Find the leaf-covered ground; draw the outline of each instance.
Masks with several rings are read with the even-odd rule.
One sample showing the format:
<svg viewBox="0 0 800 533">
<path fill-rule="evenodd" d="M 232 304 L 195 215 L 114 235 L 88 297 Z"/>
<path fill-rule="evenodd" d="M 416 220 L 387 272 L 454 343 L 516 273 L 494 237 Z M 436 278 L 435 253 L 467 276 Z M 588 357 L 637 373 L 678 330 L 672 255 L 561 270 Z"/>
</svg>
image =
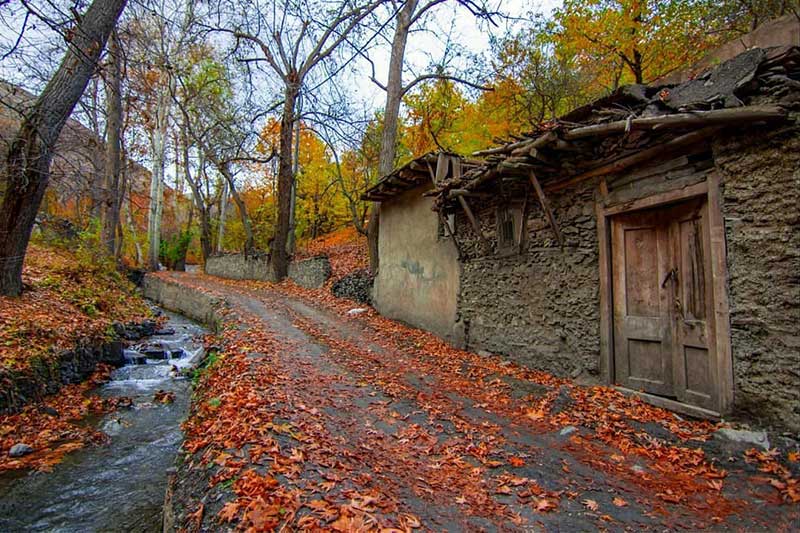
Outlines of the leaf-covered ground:
<svg viewBox="0 0 800 533">
<path fill-rule="evenodd" d="M 152 318 L 151 310 L 132 284 L 114 268 L 113 264 L 98 260 L 98 255 L 80 248 L 48 247 L 32 244 L 27 253 L 23 272 L 24 292 L 19 298 L 0 297 L 0 395 L 4 405 L 16 405 L 17 383 L 39 383 L 42 389 L 54 390 L 41 381 L 57 378 L 57 373 L 47 369 L 58 365 L 57 355 L 81 343 L 94 346 L 111 340 L 113 322 L 138 322 Z M 114 407 L 114 401 L 103 400 L 87 393 L 98 383 L 107 378 L 111 368 L 101 365 L 93 376 L 84 383 L 65 386 L 58 393 L 39 399 L 14 414 L 0 415 L 0 471 L 25 468 L 48 470 L 68 452 L 90 443 L 103 441 L 104 436 L 80 422 L 89 414 L 104 412 Z M 8 455 L 10 448 L 19 442 L 34 447 L 35 452 L 21 458 L 13 458 Z"/>
<path fill-rule="evenodd" d="M 720 441 L 712 436 L 715 426 L 707 422 L 688 421 L 605 387 L 585 387 L 496 358 L 453 349 L 433 336 L 383 318 L 371 310 L 351 316 L 352 303 L 335 299 L 325 290 L 305 290 L 293 285 L 221 280 L 203 275 L 160 273 L 163 278 L 223 297 L 228 304 L 223 333 L 208 341 L 220 350 L 199 382 L 185 428 L 186 440 L 173 497 L 178 524 L 190 530 L 238 529 L 260 531 L 283 528 L 346 531 L 431 529 L 463 530 L 545 528 L 549 530 L 719 528 L 791 530 L 800 518 L 797 452 L 766 452 Z"/>
<path fill-rule="evenodd" d="M 126 400 L 121 398 L 102 398 L 89 392 L 107 380 L 113 367 L 101 364 L 93 375 L 83 383 L 64 386 L 57 394 L 48 396 L 40 401 L 26 406 L 18 413 L 0 416 L 0 472 L 8 470 L 33 469 L 40 471 L 50 471 L 54 465 L 61 461 L 65 454 L 91 444 L 104 444 L 108 438 L 105 434 L 82 422 L 89 415 L 98 415 L 109 412 Z M 17 443 L 24 443 L 33 448 L 33 453 L 20 457 L 11 457 L 8 452 Z"/>
<path fill-rule="evenodd" d="M 46 359 L 59 351 L 71 348 L 82 339 L 101 340 L 108 339 L 114 322 L 138 322 L 151 317 L 150 310 L 133 285 L 110 264 L 98 260 L 98 256 L 88 251 L 66 249 L 62 247 L 48 247 L 32 244 L 27 251 L 23 273 L 24 293 L 18 298 L 0 297 L 0 367 L 11 369 L 25 369 L 34 361 Z"/>
</svg>

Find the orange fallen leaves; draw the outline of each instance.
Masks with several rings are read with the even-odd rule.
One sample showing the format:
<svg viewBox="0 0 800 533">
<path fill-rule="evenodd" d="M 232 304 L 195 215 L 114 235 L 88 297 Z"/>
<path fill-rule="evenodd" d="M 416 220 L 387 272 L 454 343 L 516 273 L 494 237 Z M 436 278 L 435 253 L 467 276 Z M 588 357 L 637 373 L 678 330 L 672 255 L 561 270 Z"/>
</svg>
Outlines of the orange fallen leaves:
<svg viewBox="0 0 800 533">
<path fill-rule="evenodd" d="M 517 457 L 511 457 L 507 460 L 509 464 L 515 467 L 521 467 L 525 465 L 525 463 L 524 459 Z"/>
<path fill-rule="evenodd" d="M 99 414 L 112 411 L 122 398 L 104 399 L 94 395 L 86 395 L 90 390 L 108 379 L 112 367 L 101 364 L 89 380 L 84 383 L 64 386 L 58 393 L 45 398 L 40 402 L 26 406 L 18 413 L 10 415 L 0 415 L 0 471 L 27 468 L 48 471 L 68 453 L 91 443 L 103 443 L 107 438 L 104 434 L 78 423 L 90 413 Z M 12 458 L 7 454 L 11 447 L 18 443 L 26 443 L 34 449 L 33 453 L 17 458 Z"/>
<path fill-rule="evenodd" d="M 760 471 L 775 476 L 769 482 L 771 486 L 778 490 L 783 500 L 792 503 L 800 503 L 800 479 L 792 477 L 789 469 L 780 464 L 777 459 L 779 455 L 778 451 L 774 449 L 766 451 L 761 451 L 751 448 L 745 452 L 745 458 L 748 463 L 758 463 Z"/>
<path fill-rule="evenodd" d="M 543 498 L 536 501 L 534 507 L 537 512 L 548 512 L 552 511 L 558 507 L 557 501 L 551 499 Z"/>
<path fill-rule="evenodd" d="M 133 285 L 108 265 L 83 263 L 74 251 L 61 248 L 52 248 L 31 244 L 26 255 L 23 271 L 23 282 L 29 288 L 18 298 L 0 297 L 0 367 L 27 372 L 31 362 L 38 359 L 49 361 L 58 352 L 73 348 L 79 340 L 102 341 L 109 340 L 109 328 L 113 322 L 138 322 L 152 317 L 150 310 Z"/>
<path fill-rule="evenodd" d="M 670 412 L 644 404 L 606 387 L 578 387 L 564 379 L 456 349 L 429 334 L 387 320 L 370 309 L 354 318 L 346 315 L 353 303 L 335 299 L 325 290 L 307 290 L 288 282 L 277 284 L 223 280 L 201 275 L 174 278 L 220 296 L 229 293 L 261 301 L 268 308 L 302 302 L 336 318 L 313 321 L 300 312 L 288 312 L 290 324 L 325 347 L 325 361 L 333 361 L 352 376 L 354 391 L 330 395 L 332 385 L 297 353 L 295 339 L 276 339 L 265 322 L 239 307 L 231 311 L 231 325 L 215 343 L 223 348 L 224 362 L 201 380 L 194 412 L 186 424 L 186 449 L 201 457 L 199 465 L 208 464 L 222 451 L 249 446 L 251 457 L 266 469 L 259 476 L 276 480 L 250 493 L 236 485 L 247 473 L 246 465 L 236 467 L 234 487 L 238 507 L 226 507 L 226 516 L 243 528 L 257 524 L 296 529 L 384 528 L 402 530 L 391 486 L 381 485 L 381 492 L 366 491 L 375 476 L 390 476 L 424 500 L 439 498 L 463 507 L 463 513 L 516 523 L 521 519 L 506 502 L 513 501 L 545 514 L 580 498 L 578 490 L 546 490 L 531 479 L 513 476 L 508 469 L 526 466 L 526 457 L 504 453 L 500 428 L 488 420 L 478 425 L 462 416 L 450 418 L 454 404 L 439 390 L 465 398 L 472 407 L 544 434 L 570 425 L 590 430 L 575 432 L 563 446 L 586 453 L 573 458 L 641 488 L 643 496 L 681 505 L 675 513 L 683 513 L 698 502 L 707 508 L 726 501 L 720 490 L 726 473 L 689 442 L 706 440 L 715 425 L 678 419 Z M 471 440 L 439 443 L 429 428 L 417 423 L 393 401 L 410 399 L 420 410 L 455 421 Z M 396 431 L 387 441 L 373 436 L 380 433 L 351 402 L 363 387 L 373 387 L 370 397 L 383 393 L 388 399 L 373 402 L 368 412 Z M 321 429 L 331 407 L 351 410 L 352 424 L 340 429 L 359 446 L 351 450 Z M 499 375 L 550 387 L 540 398 L 512 399 L 505 381 Z M 634 423 L 657 423 L 675 436 L 678 444 L 653 438 Z M 437 393 L 431 394 L 408 385 L 407 374 L 432 378 Z M 570 397 L 570 405 L 554 413 L 557 397 Z M 247 361 L 248 350 L 264 354 L 257 364 Z M 561 463 L 566 474 L 576 469 L 572 460 Z M 732 507 L 727 503 L 714 512 L 726 516 Z M 359 491 L 342 490 L 359 478 Z M 582 500 L 585 508 L 594 512 L 595 500 Z M 615 507 L 634 505 L 620 498 L 613 503 Z M 221 399 L 217 408 L 207 405 L 211 398 Z M 299 397 L 291 394 L 292 386 L 303 392 Z M 601 515 L 596 519 L 611 522 L 612 516 Z M 636 456 L 635 471 L 627 460 Z M 359 335 L 360 343 L 349 340 L 351 335 Z M 360 463 L 369 460 L 366 473 Z M 669 513 L 656 501 L 659 512 Z M 351 322 L 356 333 L 346 330 Z M 308 484 L 309 475 L 318 480 Z"/>
</svg>

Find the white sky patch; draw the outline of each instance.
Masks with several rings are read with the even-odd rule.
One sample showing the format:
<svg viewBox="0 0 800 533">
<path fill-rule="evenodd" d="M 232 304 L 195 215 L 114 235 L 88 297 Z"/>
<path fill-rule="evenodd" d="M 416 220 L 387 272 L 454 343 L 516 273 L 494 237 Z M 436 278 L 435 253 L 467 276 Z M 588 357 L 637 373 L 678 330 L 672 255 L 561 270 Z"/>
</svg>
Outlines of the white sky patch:
<svg viewBox="0 0 800 533">
<path fill-rule="evenodd" d="M 493 4 L 497 11 L 501 11 L 506 17 L 496 18 L 497 26 L 472 16 L 466 9 L 455 2 L 446 2 L 434 8 L 427 16 L 427 31 L 411 31 L 406 49 L 404 82 L 406 83 L 421 74 L 428 72 L 430 65 L 440 63 L 445 54 L 448 38 L 458 47 L 463 48 L 464 55 L 449 59 L 449 73 L 456 75 L 470 68 L 474 57 L 489 58 L 491 36 L 499 36 L 522 25 L 533 14 L 549 15 L 562 4 L 562 0 L 501 0 Z M 365 61 L 359 61 L 357 69 L 357 76 L 353 88 L 356 98 L 364 102 L 368 108 L 382 109 L 385 99 L 385 93 L 370 80 L 372 67 Z M 375 78 L 384 84 L 388 77 L 391 34 L 369 53 L 375 67 Z"/>
</svg>

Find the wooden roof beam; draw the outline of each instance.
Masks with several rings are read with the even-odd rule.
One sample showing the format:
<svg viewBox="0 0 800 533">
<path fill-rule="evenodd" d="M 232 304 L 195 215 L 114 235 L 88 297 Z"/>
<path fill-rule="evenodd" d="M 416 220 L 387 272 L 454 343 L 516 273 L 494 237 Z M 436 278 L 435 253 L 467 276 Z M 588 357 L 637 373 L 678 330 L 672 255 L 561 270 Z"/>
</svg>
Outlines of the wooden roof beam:
<svg viewBox="0 0 800 533">
<path fill-rule="evenodd" d="M 537 197 L 541 207 L 546 216 L 551 227 L 560 246 L 563 247 L 564 243 L 563 236 L 560 231 L 553 213 L 550 207 L 544 192 L 535 174 L 532 170 L 529 174 L 529 179 L 534 188 Z"/>
<path fill-rule="evenodd" d="M 666 143 L 657 145 L 639 152 L 606 164 L 599 166 L 577 175 L 565 181 L 555 183 L 546 187 L 547 191 L 552 192 L 559 191 L 591 178 L 608 174 L 615 173 L 637 164 L 658 158 L 675 150 L 683 148 L 705 139 L 719 131 L 722 127 L 716 126 L 694 131 L 675 138 Z"/>
<path fill-rule="evenodd" d="M 734 108 L 673 114 L 617 121 L 576 128 L 564 133 L 563 139 L 571 140 L 588 137 L 607 135 L 638 129 L 668 129 L 692 126 L 704 126 L 721 125 L 742 122 L 747 122 L 782 119 L 786 117 L 787 111 L 780 106 L 767 105 L 763 106 L 749 106 Z"/>
<path fill-rule="evenodd" d="M 474 230 L 484 246 L 485 246 L 487 250 L 491 250 L 491 246 L 481 229 L 471 209 L 467 203 L 464 196 L 460 194 L 457 198 L 462 208 L 465 212 Z"/>
</svg>

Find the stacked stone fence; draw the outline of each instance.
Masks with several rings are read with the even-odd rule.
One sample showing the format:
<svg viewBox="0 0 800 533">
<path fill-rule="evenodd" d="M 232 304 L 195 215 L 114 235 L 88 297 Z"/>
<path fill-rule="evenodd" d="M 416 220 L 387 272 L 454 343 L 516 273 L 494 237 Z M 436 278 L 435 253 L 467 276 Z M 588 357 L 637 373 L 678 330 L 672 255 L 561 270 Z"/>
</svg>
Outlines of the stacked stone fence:
<svg viewBox="0 0 800 533">
<path fill-rule="evenodd" d="M 206 274 L 228 279 L 270 281 L 275 281 L 269 255 L 261 254 L 250 255 L 246 257 L 242 254 L 221 254 L 207 258 L 205 269 Z M 288 274 L 290 279 L 299 285 L 308 288 L 320 288 L 329 279 L 332 271 L 329 260 L 326 256 L 318 256 L 293 262 L 289 266 Z"/>
</svg>

